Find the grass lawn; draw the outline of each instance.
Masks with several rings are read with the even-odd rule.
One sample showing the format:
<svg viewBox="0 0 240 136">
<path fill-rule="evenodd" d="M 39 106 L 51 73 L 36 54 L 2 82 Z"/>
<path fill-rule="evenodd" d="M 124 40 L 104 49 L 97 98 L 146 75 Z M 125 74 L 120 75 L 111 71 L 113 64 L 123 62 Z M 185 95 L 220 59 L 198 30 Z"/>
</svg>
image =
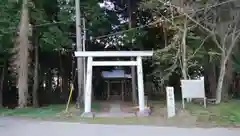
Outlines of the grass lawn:
<svg viewBox="0 0 240 136">
<path fill-rule="evenodd" d="M 189 104 L 186 106 L 187 110 L 192 114 L 190 115 L 196 116 L 199 122 L 211 122 L 220 125 L 239 124 L 240 124 L 240 101 L 238 100 L 233 100 L 226 103 L 222 103 L 218 105 L 207 105 L 207 109 L 202 106 L 195 104 Z"/>
<path fill-rule="evenodd" d="M 39 108 L 35 108 L 29 107 L 21 109 L 16 108 L 14 109 L 1 108 L 0 111 L 0 116 L 19 116 L 23 117 L 40 118 L 48 118 L 55 117 L 60 115 L 65 111 L 66 105 L 62 104 L 54 104 L 56 105 L 51 105 Z M 76 113 L 80 114 L 81 109 L 76 109 L 74 105 L 70 105 L 69 108 L 69 110 L 71 110 Z M 95 103 L 97 104 L 92 104 L 92 108 L 94 111 L 98 111 L 100 107 L 99 104 Z"/>
<path fill-rule="evenodd" d="M 15 108 L 17 109 L 8 109 L 6 108 L 0 109 L 0 115 L 5 116 L 21 116 L 32 117 L 36 117 L 53 116 L 57 114 L 57 113 L 62 111 L 64 108 L 64 106 L 62 105 L 50 105 L 50 106 L 39 108 L 32 108 L 30 107 L 21 109 Z"/>
<path fill-rule="evenodd" d="M 150 102 L 150 105 L 153 106 L 153 114 L 149 117 L 137 118 L 139 117 L 119 117 L 97 118 L 99 117 L 93 119 L 89 118 L 81 118 L 80 115 L 82 110 L 76 109 L 74 105 L 70 105 L 69 112 L 65 113 L 65 105 L 51 105 L 46 107 L 38 108 L 13 109 L 0 109 L 0 115 L 5 116 L 15 116 L 22 117 L 37 118 L 45 120 L 63 121 L 78 122 L 82 122 L 100 124 L 133 124 L 143 125 L 172 126 L 179 126 L 190 127 L 194 126 L 199 125 L 204 127 L 210 125 L 209 127 L 218 125 L 225 126 L 225 125 L 230 126 L 240 124 L 240 106 L 239 108 L 240 101 L 231 101 L 227 103 L 222 103 L 218 105 L 207 105 L 207 108 L 205 108 L 201 105 L 197 104 L 186 104 L 186 110 L 180 110 L 181 104 L 177 103 L 178 111 L 177 116 L 167 120 L 166 114 L 167 116 L 166 111 L 165 102 Z M 95 112 L 100 111 L 100 107 L 99 103 L 93 103 L 92 108 Z"/>
</svg>

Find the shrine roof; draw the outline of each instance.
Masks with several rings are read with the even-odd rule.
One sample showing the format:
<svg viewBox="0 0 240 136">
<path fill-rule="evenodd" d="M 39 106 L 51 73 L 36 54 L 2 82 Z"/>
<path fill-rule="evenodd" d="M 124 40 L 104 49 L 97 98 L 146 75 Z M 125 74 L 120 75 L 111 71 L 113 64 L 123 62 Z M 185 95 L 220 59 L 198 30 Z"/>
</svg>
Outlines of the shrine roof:
<svg viewBox="0 0 240 136">
<path fill-rule="evenodd" d="M 111 71 L 103 71 L 102 74 L 103 78 L 108 78 L 106 79 L 115 78 L 131 78 L 131 74 L 126 74 L 124 70 L 113 70 Z"/>
</svg>

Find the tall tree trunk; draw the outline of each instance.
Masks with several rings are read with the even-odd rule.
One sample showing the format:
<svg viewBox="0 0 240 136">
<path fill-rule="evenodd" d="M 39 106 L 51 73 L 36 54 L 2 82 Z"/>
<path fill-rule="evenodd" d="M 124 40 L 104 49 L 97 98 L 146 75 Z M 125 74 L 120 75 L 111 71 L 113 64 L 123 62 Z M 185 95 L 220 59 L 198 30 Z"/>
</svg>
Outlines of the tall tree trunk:
<svg viewBox="0 0 240 136">
<path fill-rule="evenodd" d="M 226 76 L 226 68 L 227 62 L 228 62 L 230 58 L 231 60 L 231 55 L 233 50 L 237 44 L 236 45 L 237 40 L 239 37 L 239 35 L 236 36 L 234 33 L 234 36 L 232 36 L 231 42 L 227 43 L 225 43 L 222 47 L 223 50 L 221 54 L 220 69 L 220 71 L 218 79 L 218 83 L 216 93 L 216 104 L 219 104 L 221 102 L 222 98 L 223 89 L 225 74 Z M 229 65 L 231 69 L 231 66 L 232 64 Z M 232 73 L 231 70 L 230 73 Z M 228 48 L 226 47 L 229 46 Z"/>
<path fill-rule="evenodd" d="M 216 93 L 217 83 L 216 68 L 215 63 L 210 63 L 206 65 L 209 65 L 209 67 L 207 71 L 207 77 L 208 77 L 207 79 L 209 83 L 209 90 L 212 98 L 216 98 Z"/>
<path fill-rule="evenodd" d="M 57 75 L 57 86 L 56 84 L 57 88 L 55 89 L 60 90 L 61 85 L 60 81 L 61 82 L 60 70 L 58 70 Z"/>
<path fill-rule="evenodd" d="M 34 75 L 33 92 L 32 90 L 33 94 L 32 93 L 33 101 L 33 106 L 35 107 L 39 107 L 38 97 L 39 81 L 39 76 L 38 78 L 39 72 L 39 49 L 38 42 L 39 37 L 36 29 L 34 27 L 33 32 L 33 41 L 35 52 L 35 58 L 34 71 Z"/>
<path fill-rule="evenodd" d="M 30 46 L 28 38 L 29 34 L 29 19 L 28 4 L 28 0 L 23 0 L 22 3 L 21 16 L 20 23 L 19 28 L 20 26 L 18 40 L 18 45 L 17 49 L 18 53 L 16 58 L 15 59 L 15 64 L 17 64 L 18 82 L 17 80 L 18 93 L 19 99 L 18 97 L 18 102 L 19 108 L 22 108 L 27 106 L 28 101 L 28 70 L 29 54 L 29 50 Z"/>
<path fill-rule="evenodd" d="M 68 98 L 69 91 L 68 86 L 68 76 L 64 70 L 62 73 L 63 74 L 62 77 L 62 90 L 61 95 L 64 102 L 67 102 Z"/>
<path fill-rule="evenodd" d="M 187 78 L 187 67 L 186 52 L 186 43 L 187 29 L 187 19 L 186 17 L 184 24 L 184 31 L 182 37 L 182 45 L 181 43 L 182 51 L 182 56 L 181 54 L 182 58 L 182 75 L 184 80 L 188 79 Z"/>
<path fill-rule="evenodd" d="M 183 29 L 184 31 L 182 35 L 181 51 L 182 55 L 181 53 L 182 61 L 181 59 L 182 63 L 182 75 L 184 80 L 185 80 L 189 77 L 187 77 L 187 72 L 188 66 L 187 66 L 186 49 L 187 48 L 186 41 L 188 29 L 188 19 L 186 16 L 184 23 Z M 185 11 L 185 7 L 184 0 L 181 0 L 181 6 L 184 13 Z M 191 100 L 191 98 L 187 98 L 187 101 L 190 102 Z"/>
<path fill-rule="evenodd" d="M 137 92 L 136 85 L 136 70 L 135 66 L 132 66 L 131 68 L 132 84 L 132 100 L 133 104 L 136 104 L 137 102 L 137 94 L 136 90 Z M 128 3 L 129 20 L 129 28 L 130 30 L 133 26 L 134 28 L 135 23 L 134 12 L 136 5 L 134 0 L 129 0 Z M 133 46 L 133 42 L 131 39 L 131 43 Z M 131 60 L 134 60 L 134 58 L 131 58 Z"/>
<path fill-rule="evenodd" d="M 0 85 L 0 108 L 3 107 L 3 90 L 5 75 L 5 70 L 6 64 L 4 63 L 6 63 L 4 59 L 4 62 L 1 74 Z"/>
<path fill-rule="evenodd" d="M 221 58 L 220 65 L 220 72 L 219 74 L 217 87 L 216 94 L 216 104 L 219 104 L 221 102 L 222 96 L 223 84 L 226 70 L 226 66 L 227 60 L 225 55 L 223 53 Z"/>
<path fill-rule="evenodd" d="M 236 83 L 237 81 L 236 90 L 237 90 L 236 94 L 239 98 L 240 94 L 240 83 L 239 74 L 237 74 Z"/>
<path fill-rule="evenodd" d="M 82 104 L 84 97 L 84 92 L 85 90 L 84 86 L 85 88 L 84 82 L 85 84 L 84 74 L 85 70 L 84 72 L 84 65 L 83 60 L 84 62 L 83 58 L 79 58 L 81 57 L 77 58 L 77 65 L 78 71 L 77 75 L 78 79 L 77 82 L 78 80 L 78 93 L 77 102 L 76 104 L 77 108 L 80 108 L 81 102 Z M 80 0 L 75 0 L 76 4 L 75 2 L 76 14 L 76 35 L 77 35 L 76 37 L 77 51 L 81 51 L 83 50 L 82 41 L 82 36 L 81 32 L 82 34 L 81 27 L 81 19 L 80 4 Z"/>
<path fill-rule="evenodd" d="M 163 26 L 162 29 L 163 27 L 164 40 L 164 47 L 167 47 L 168 45 L 168 40 L 167 27 L 167 23 L 163 22 Z"/>
<path fill-rule="evenodd" d="M 208 87 L 208 98 L 210 98 L 215 99 L 216 95 L 217 81 L 217 77 L 216 73 L 217 73 L 216 69 L 216 65 L 215 62 L 211 62 L 210 57 L 209 55 L 207 59 L 204 63 L 204 74 L 206 86 Z"/>
<path fill-rule="evenodd" d="M 65 102 L 66 102 L 68 97 L 68 77 L 66 72 L 63 67 L 64 57 L 61 52 L 60 50 L 59 55 L 59 61 L 60 67 L 59 65 L 60 69 L 61 83 L 60 93 L 61 97 L 61 99 Z"/>
<path fill-rule="evenodd" d="M 58 56 L 59 54 L 59 74 L 61 78 L 60 83 L 60 90 L 58 91 L 63 92 L 63 80 L 64 76 L 63 78 L 63 72 L 62 59 L 61 51 L 60 50 Z"/>
<path fill-rule="evenodd" d="M 47 101 L 50 103 L 54 103 L 55 101 L 54 97 L 53 96 L 54 91 L 53 93 L 52 83 L 53 77 L 52 69 L 51 68 L 47 70 L 46 79 L 46 90 L 45 90 L 47 97 Z"/>
<path fill-rule="evenodd" d="M 232 62 L 231 57 L 227 62 L 226 66 L 226 70 L 225 77 L 223 83 L 222 98 L 223 101 L 228 101 L 229 99 L 229 93 L 231 90 L 232 85 L 233 73 L 232 66 Z"/>
</svg>

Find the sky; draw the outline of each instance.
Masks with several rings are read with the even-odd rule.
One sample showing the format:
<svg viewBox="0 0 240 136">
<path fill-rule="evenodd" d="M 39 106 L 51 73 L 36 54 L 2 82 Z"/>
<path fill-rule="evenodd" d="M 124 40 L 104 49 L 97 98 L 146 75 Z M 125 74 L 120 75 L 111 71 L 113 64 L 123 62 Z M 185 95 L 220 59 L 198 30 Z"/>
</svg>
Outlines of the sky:
<svg viewBox="0 0 240 136">
<path fill-rule="evenodd" d="M 109 10 L 114 10 L 114 4 L 112 2 L 105 0 L 103 3 L 99 3 L 99 5 L 101 8 L 105 8 Z"/>
</svg>

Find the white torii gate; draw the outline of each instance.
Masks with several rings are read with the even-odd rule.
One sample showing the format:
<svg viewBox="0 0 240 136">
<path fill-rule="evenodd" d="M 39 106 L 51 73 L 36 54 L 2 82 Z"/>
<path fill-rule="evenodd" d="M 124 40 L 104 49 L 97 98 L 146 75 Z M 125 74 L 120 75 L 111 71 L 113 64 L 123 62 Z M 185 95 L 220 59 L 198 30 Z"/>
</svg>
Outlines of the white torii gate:
<svg viewBox="0 0 240 136">
<path fill-rule="evenodd" d="M 94 116 L 92 112 L 91 111 L 91 107 L 92 87 L 92 67 L 95 66 L 137 66 L 138 95 L 139 103 L 139 112 L 136 114 L 139 116 L 148 116 L 149 114 L 149 109 L 145 109 L 144 92 L 143 72 L 142 63 L 142 57 L 151 56 L 153 55 L 153 51 L 86 51 L 84 52 L 79 51 L 75 52 L 75 57 L 87 57 L 87 72 L 85 89 L 84 96 L 84 112 L 81 116 L 88 117 L 92 117 Z M 136 61 L 93 61 L 94 56 L 95 57 L 136 57 Z"/>
</svg>

